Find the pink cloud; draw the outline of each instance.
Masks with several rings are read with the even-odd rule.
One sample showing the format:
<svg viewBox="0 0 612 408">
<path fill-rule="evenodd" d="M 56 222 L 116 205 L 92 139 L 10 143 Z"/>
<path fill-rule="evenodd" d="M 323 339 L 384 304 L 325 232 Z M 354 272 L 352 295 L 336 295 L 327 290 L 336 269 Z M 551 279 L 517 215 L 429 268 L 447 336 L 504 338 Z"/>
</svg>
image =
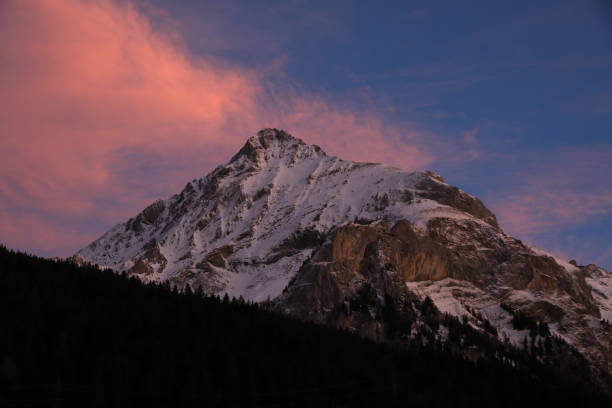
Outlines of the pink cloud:
<svg viewBox="0 0 612 408">
<path fill-rule="evenodd" d="M 545 157 L 527 153 L 523 154 L 532 159 L 516 171 L 513 179 L 509 179 L 510 184 L 502 185 L 490 193 L 487 201 L 491 209 L 496 213 L 499 223 L 506 232 L 529 243 L 534 244 L 566 260 L 575 259 L 581 264 L 594 263 L 609 269 L 612 257 L 612 253 L 606 241 L 608 235 L 597 225 L 612 216 L 612 184 L 609 178 L 612 173 L 612 145 L 601 145 L 590 148 L 567 148 L 548 151 Z M 585 234 L 578 231 L 585 228 L 591 229 L 594 234 Z"/>
<path fill-rule="evenodd" d="M 66 251 L 86 244 L 91 236 L 82 232 L 83 224 L 93 219 L 107 226 L 132 214 L 155 198 L 173 193 L 189 179 L 199 176 L 229 158 L 252 133 L 265 126 L 283 127 L 309 142 L 318 143 L 330 153 L 349 159 L 384 162 L 408 169 L 421 169 L 434 159 L 425 146 L 430 135 L 418 130 L 393 127 L 380 117 L 348 104 L 300 91 L 288 84 L 276 83 L 272 93 L 269 84 L 272 79 L 284 77 L 277 67 L 259 72 L 192 55 L 182 43 L 174 25 L 153 25 L 146 15 L 128 1 L 108 0 L 55 0 L 51 2 L 32 0 L 8 0 L 2 3 L 0 17 L 0 137 L 0 210 L 2 214 L 0 241 L 23 248 Z M 73 220 L 68 228 L 53 221 L 68 216 Z"/>
<path fill-rule="evenodd" d="M 549 152 L 548 157 L 527 168 L 517 172 L 515 179 L 518 180 L 518 185 L 505 186 L 496 191 L 490 201 L 491 207 L 497 215 L 501 225 L 508 233 L 552 249 L 560 248 L 556 251 L 571 254 L 588 253 L 596 259 L 609 261 L 600 245 L 595 248 L 586 248 L 590 243 L 570 240 L 560 234 L 565 229 L 575 227 L 595 222 L 602 217 L 612 215 L 612 184 L 609 178 L 612 173 L 612 145 L 602 145 L 588 149 L 563 149 Z M 541 238 L 548 234 L 550 238 Z M 555 231 L 560 233 L 551 236 Z"/>
<path fill-rule="evenodd" d="M 50 255 L 56 253 L 69 253 L 76 247 L 97 237 L 93 232 L 86 232 L 78 229 L 68 223 L 54 222 L 43 215 L 34 213 L 22 213 L 18 211 L 8 211 L 0 210 L 0 234 L 2 238 L 1 244 L 10 245 L 11 248 L 17 248 L 23 250 Z"/>
<path fill-rule="evenodd" d="M 505 202 L 499 202 L 495 204 L 498 215 L 506 229 L 510 232 L 521 235 L 527 235 L 546 231 L 552 228 L 560 228 L 570 225 L 577 225 L 598 216 L 612 213 L 612 191 L 603 190 L 590 192 L 572 191 L 551 191 L 546 189 L 551 186 L 541 185 L 540 187 L 532 186 L 533 190 L 527 188 L 517 191 L 511 195 L 504 198 Z"/>
</svg>

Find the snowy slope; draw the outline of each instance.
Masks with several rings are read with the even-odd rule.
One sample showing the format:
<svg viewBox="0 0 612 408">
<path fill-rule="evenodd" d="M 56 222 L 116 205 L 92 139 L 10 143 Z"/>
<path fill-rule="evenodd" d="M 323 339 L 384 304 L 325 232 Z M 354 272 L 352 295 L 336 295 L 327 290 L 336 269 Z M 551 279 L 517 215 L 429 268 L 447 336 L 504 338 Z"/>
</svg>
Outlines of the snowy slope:
<svg viewBox="0 0 612 408">
<path fill-rule="evenodd" d="M 250 138 L 244 148 L 226 166 L 220 166 L 204 178 L 190 182 L 180 194 L 154 204 L 138 216 L 114 227 L 99 239 L 78 252 L 79 256 L 90 262 L 114 269 L 131 271 L 146 281 L 169 281 L 181 286 L 188 283 L 195 287 L 203 285 L 199 275 L 203 267 L 214 275 L 214 290 L 257 301 L 277 297 L 313 250 L 304 249 L 272 261 L 268 259 L 270 254 L 298 231 L 328 232 L 331 228 L 347 222 L 384 219 L 392 223 L 400 219 L 406 219 L 423 228 L 432 217 L 475 219 L 465 212 L 426 198 L 414 198 L 418 193 L 417 185 L 425 180 L 444 185 L 439 177 L 430 173 L 408 173 L 380 164 L 351 162 L 327 155 L 317 146 L 309 145 L 283 132 L 267 129 Z M 226 248 L 231 252 L 220 265 L 205 265 L 207 256 L 220 248 Z M 146 269 L 133 269 L 139 259 L 151 258 Z"/>
<path fill-rule="evenodd" d="M 179 194 L 152 204 L 136 216 L 116 226 L 75 255 L 75 259 L 123 271 L 148 282 L 166 282 L 181 289 L 186 287 L 260 302 L 270 300 L 285 312 L 358 331 L 363 335 L 384 340 L 385 322 L 381 315 L 389 298 L 399 305 L 414 297 L 430 297 L 441 312 L 456 316 L 480 331 L 490 323 L 501 342 L 520 347 L 532 333 L 511 323 L 515 314 L 525 315 L 539 323 L 545 323 L 554 337 L 576 348 L 591 363 L 597 375 L 612 378 L 611 326 L 612 316 L 612 281 L 610 273 L 594 265 L 580 266 L 563 261 L 506 235 L 498 226 L 494 215 L 476 198 L 444 182 L 440 176 L 430 172 L 406 172 L 380 164 L 350 162 L 325 154 L 318 146 L 309 145 L 281 130 L 264 129 L 249 139 L 241 150 L 228 162 L 201 179 L 191 180 Z M 368 313 L 350 313 L 357 298 Z M 418 323 L 404 329 L 413 334 Z M 369 300 L 363 305 L 364 292 Z"/>
</svg>

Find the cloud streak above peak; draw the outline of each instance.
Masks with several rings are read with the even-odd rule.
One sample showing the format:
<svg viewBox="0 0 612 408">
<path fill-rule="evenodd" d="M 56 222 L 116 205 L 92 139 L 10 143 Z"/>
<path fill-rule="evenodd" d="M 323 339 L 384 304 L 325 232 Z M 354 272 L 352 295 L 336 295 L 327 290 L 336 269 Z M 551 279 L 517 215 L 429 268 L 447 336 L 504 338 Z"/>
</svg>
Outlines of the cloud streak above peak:
<svg viewBox="0 0 612 408">
<path fill-rule="evenodd" d="M 346 159 L 383 162 L 407 169 L 423 169 L 435 159 L 425 143 L 432 136 L 422 131 L 388 124 L 385 119 L 351 103 L 304 92 L 284 80 L 277 68 L 263 72 L 233 65 L 218 59 L 202 58 L 189 52 L 172 26 L 154 25 L 147 15 L 127 1 L 105 0 L 88 1 L 58 0 L 51 2 L 28 0 L 7 0 L 0 14 L 0 87 L 0 208 L 0 240 L 8 245 L 53 254 L 67 255 L 99 234 L 110 225 L 132 214 L 155 198 L 171 194 L 190 178 L 199 176 L 226 160 L 238 149 L 247 137 L 262 127 L 281 127 Z M 32 225 L 39 225 L 40 234 L 32 233 Z"/>
</svg>

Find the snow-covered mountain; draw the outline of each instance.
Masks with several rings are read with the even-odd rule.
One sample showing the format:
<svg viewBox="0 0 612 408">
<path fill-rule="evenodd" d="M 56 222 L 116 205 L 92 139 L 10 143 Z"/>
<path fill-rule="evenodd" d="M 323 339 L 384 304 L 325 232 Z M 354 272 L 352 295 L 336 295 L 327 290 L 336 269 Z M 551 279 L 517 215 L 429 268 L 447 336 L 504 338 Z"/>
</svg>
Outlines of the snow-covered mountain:
<svg viewBox="0 0 612 408">
<path fill-rule="evenodd" d="M 589 362 L 591 371 L 602 378 L 609 378 L 612 371 L 611 331 L 612 311 L 612 280 L 608 272 L 593 265 L 582 266 L 562 261 L 505 234 L 497 224 L 495 216 L 478 199 L 444 182 L 443 178 L 431 172 L 406 172 L 382 164 L 350 162 L 328 155 L 318 148 L 277 129 L 265 129 L 254 135 L 230 161 L 203 178 L 189 182 L 179 194 L 152 204 L 135 217 L 118 225 L 76 254 L 75 258 L 134 275 L 145 281 L 167 282 L 180 288 L 189 287 L 259 302 L 268 301 L 279 310 L 308 319 L 351 329 L 375 339 L 390 339 L 390 327 L 406 339 L 417 335 L 419 323 L 418 303 L 429 297 L 441 313 L 445 313 L 509 346 L 535 349 L 548 335 L 572 347 Z M 534 333 L 533 326 L 517 324 L 518 316 L 547 327 L 544 334 Z M 449 330 L 443 323 L 429 332 L 443 340 L 449 337 Z M 407 317 L 398 320 L 390 315 Z"/>
</svg>

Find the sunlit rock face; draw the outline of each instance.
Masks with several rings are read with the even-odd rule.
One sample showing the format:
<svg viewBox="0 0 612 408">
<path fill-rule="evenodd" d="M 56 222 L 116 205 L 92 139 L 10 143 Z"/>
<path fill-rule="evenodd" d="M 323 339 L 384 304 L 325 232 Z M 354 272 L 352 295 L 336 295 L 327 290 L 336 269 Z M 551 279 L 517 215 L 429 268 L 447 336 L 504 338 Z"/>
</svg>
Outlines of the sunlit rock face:
<svg viewBox="0 0 612 408">
<path fill-rule="evenodd" d="M 573 346 L 590 364 L 589 369 L 605 384 L 612 370 L 610 346 L 612 313 L 612 280 L 609 273 L 593 265 L 579 266 L 564 262 L 507 235 L 499 228 L 494 214 L 476 198 L 444 182 L 442 177 L 429 171 L 408 173 L 385 165 L 344 161 L 277 129 L 265 129 L 248 139 L 243 148 L 227 163 L 206 176 L 189 182 L 179 194 L 152 204 L 136 216 L 116 226 L 76 254 L 75 260 L 94 263 L 136 276 L 146 282 L 166 282 L 181 289 L 186 287 L 256 301 L 298 317 L 350 329 L 376 340 L 411 341 L 425 329 L 423 313 L 418 306 L 429 296 L 440 316 L 446 313 L 503 344 L 524 348 L 525 341 L 543 340 L 526 329 L 511 323 L 517 313 L 546 324 L 555 340 Z M 437 340 L 450 341 L 449 329 L 442 324 L 426 330 Z"/>
</svg>

